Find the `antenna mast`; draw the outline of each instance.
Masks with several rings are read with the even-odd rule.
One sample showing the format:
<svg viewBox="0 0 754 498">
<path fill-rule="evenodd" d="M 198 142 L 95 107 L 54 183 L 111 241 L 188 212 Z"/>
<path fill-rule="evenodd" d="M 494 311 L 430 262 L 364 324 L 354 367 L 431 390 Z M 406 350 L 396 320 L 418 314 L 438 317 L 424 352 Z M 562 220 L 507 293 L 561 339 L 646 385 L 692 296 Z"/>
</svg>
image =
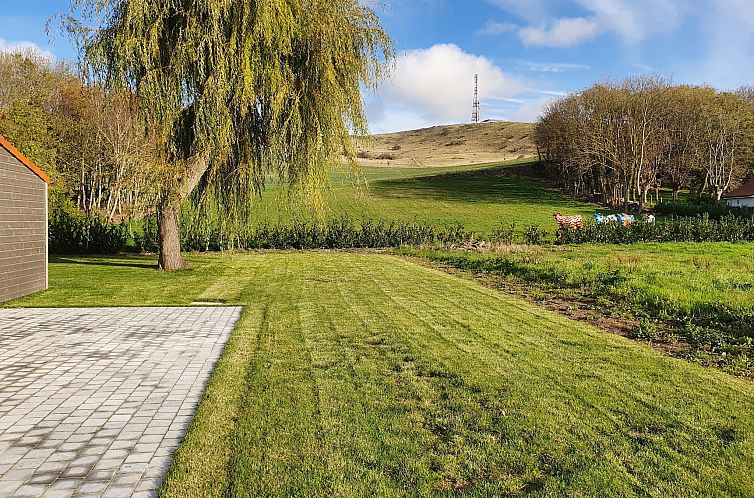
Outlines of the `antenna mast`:
<svg viewBox="0 0 754 498">
<path fill-rule="evenodd" d="M 472 117 L 472 123 L 477 124 L 480 122 L 480 109 L 481 105 L 480 104 L 478 92 L 478 74 L 475 74 L 474 81 L 475 81 L 474 96 L 473 108 Z"/>
</svg>

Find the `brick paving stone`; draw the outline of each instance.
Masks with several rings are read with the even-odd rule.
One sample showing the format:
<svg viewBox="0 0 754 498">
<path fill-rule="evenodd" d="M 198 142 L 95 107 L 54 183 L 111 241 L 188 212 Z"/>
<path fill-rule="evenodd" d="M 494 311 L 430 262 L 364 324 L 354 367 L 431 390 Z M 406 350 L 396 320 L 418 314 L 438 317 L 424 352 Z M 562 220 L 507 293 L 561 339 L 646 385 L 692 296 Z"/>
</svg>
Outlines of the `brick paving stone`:
<svg viewBox="0 0 754 498">
<path fill-rule="evenodd" d="M 154 496 L 175 450 L 183 436 L 210 374 L 241 312 L 239 307 L 192 307 L 185 308 L 0 309 L 0 496 L 70 497 L 75 496 Z"/>
</svg>

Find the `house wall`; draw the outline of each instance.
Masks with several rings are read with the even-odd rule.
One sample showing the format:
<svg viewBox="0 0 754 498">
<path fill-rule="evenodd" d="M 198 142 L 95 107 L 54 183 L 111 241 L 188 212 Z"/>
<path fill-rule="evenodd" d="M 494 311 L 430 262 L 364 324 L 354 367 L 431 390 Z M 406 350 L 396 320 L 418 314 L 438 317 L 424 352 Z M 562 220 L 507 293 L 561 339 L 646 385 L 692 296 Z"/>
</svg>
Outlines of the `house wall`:
<svg viewBox="0 0 754 498">
<path fill-rule="evenodd" d="M 0 145 L 0 302 L 9 300 L 42 290 L 47 289 L 47 184 Z"/>
<path fill-rule="evenodd" d="M 754 207 L 754 197 L 750 197 L 748 198 L 743 198 L 727 199 L 727 205 L 730 207 Z"/>
</svg>

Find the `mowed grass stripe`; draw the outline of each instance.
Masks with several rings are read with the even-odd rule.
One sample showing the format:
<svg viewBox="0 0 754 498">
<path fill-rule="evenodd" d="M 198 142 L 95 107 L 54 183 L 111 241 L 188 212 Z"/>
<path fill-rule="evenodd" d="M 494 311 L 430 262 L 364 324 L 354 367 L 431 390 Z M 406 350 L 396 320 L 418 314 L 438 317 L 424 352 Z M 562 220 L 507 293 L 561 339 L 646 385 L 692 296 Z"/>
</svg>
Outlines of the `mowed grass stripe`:
<svg viewBox="0 0 754 498">
<path fill-rule="evenodd" d="M 501 491 L 515 492 L 540 485 L 543 475 L 536 457 L 541 456 L 542 448 L 533 448 L 527 444 L 530 435 L 539 430 L 536 425 L 541 421 L 530 415 L 542 415 L 532 405 L 539 397 L 520 402 L 506 383 L 490 383 L 490 372 L 514 371 L 520 374 L 529 370 L 541 374 L 546 362 L 531 362 L 528 366 L 509 352 L 501 356 L 495 345 L 484 339 L 478 340 L 471 339 L 475 334 L 465 322 L 460 328 L 453 327 L 448 320 L 431 317 L 433 325 L 425 321 L 422 328 L 432 330 L 432 334 L 423 334 L 418 329 L 405 338 L 416 343 L 416 351 L 423 351 L 430 376 L 451 378 L 457 383 L 463 378 L 468 399 L 475 399 L 479 406 L 467 405 L 465 411 L 452 410 L 453 416 L 457 413 L 474 414 L 484 410 L 488 400 L 499 403 L 497 408 L 513 420 L 518 417 L 513 426 L 519 428 L 517 433 L 507 434 L 503 427 L 495 427 L 494 420 L 486 429 L 492 436 L 488 456 L 478 459 L 481 464 L 491 466 L 490 475 L 514 462 L 524 463 L 525 469 L 510 469 L 511 472 L 522 473 L 524 477 L 520 479 L 510 478 L 510 486 L 502 487 Z M 402 307 L 406 314 L 396 328 L 411 330 L 412 324 L 422 323 L 421 317 L 415 315 L 416 310 L 423 309 L 418 302 L 408 302 Z M 516 350 L 531 347 L 530 341 L 522 341 L 512 333 L 505 341 Z M 455 432 L 464 433 L 469 425 L 476 426 L 476 432 L 482 428 L 468 421 L 462 421 L 455 424 Z M 416 288 L 414 294 L 423 301 L 432 302 L 432 297 L 427 295 L 422 288 Z M 405 268 L 395 274 L 394 282 L 385 287 L 393 291 Z M 568 415 L 570 411 L 557 411 L 549 415 L 557 418 Z M 561 399 L 564 393 L 550 392 L 548 397 L 556 396 Z M 499 446 L 495 436 L 502 436 L 503 441 Z M 425 358 L 438 352 L 447 353 Z M 393 310 L 392 318 L 400 317 Z M 453 330 L 462 330 L 460 337 Z M 438 283 L 427 279 L 428 285 Z M 506 457 L 500 462 L 500 456 Z M 512 446 L 505 450 L 506 445 Z"/>
<path fill-rule="evenodd" d="M 244 305 L 244 311 L 217 364 L 188 430 L 187 436 L 173 457 L 171 466 L 160 491 L 161 496 L 192 497 L 223 495 L 229 484 L 230 467 L 241 404 L 245 394 L 245 373 L 257 354 L 263 326 L 269 313 L 269 304 L 261 293 L 265 287 L 255 285 L 247 287 L 247 295 L 241 297 L 237 284 L 232 291 L 227 288 L 222 297 L 228 302 Z M 209 292 L 215 300 L 218 295 L 209 289 L 218 287 L 230 270 L 239 268 L 223 255 L 199 260 L 192 258 L 195 269 L 174 274 L 173 290 L 182 290 L 186 301 L 205 300 Z M 245 260 L 242 275 L 253 283 L 259 282 L 260 260 Z M 194 281 L 203 281 L 202 285 L 196 287 L 185 284 L 179 273 L 191 274 Z M 158 271 L 148 268 L 144 268 L 133 276 L 137 279 L 147 278 Z M 215 267 L 218 262 L 221 269 L 228 263 L 228 268 L 219 272 Z M 105 267 L 108 260 L 102 257 L 100 266 Z"/>
<path fill-rule="evenodd" d="M 448 378 L 429 370 L 429 364 L 416 369 L 417 353 L 394 328 L 395 317 L 375 312 L 373 310 L 395 310 L 388 304 L 370 302 L 364 298 L 374 294 L 371 275 L 354 267 L 354 272 L 360 276 L 358 283 L 346 282 L 339 284 L 348 301 L 359 303 L 357 310 L 370 331 L 369 343 L 357 348 L 362 360 L 368 356 L 378 359 L 370 363 L 379 367 L 362 372 L 362 382 L 373 383 L 372 406 L 381 408 L 376 418 L 384 440 L 391 443 L 390 452 L 374 462 L 385 476 L 396 482 L 404 494 L 408 489 L 421 494 L 471 487 L 474 483 L 462 478 L 464 464 L 458 460 L 443 436 L 445 422 L 440 419 L 451 413 L 450 407 L 455 405 L 447 396 Z M 365 286 L 361 285 L 362 281 L 370 282 Z"/>
<path fill-rule="evenodd" d="M 401 354 L 393 359 L 396 382 L 409 388 L 403 397 L 412 409 L 407 418 L 417 421 L 425 449 L 411 461 L 421 463 L 423 472 L 415 474 L 420 480 L 411 487 L 424 494 L 457 488 L 474 488 L 476 492 L 512 492 L 521 487 L 502 468 L 494 466 L 505 455 L 504 448 L 494 448 L 498 438 L 486 428 L 490 423 L 498 424 L 497 433 L 506 434 L 507 421 L 499 416 L 507 407 L 507 400 L 499 398 L 499 392 L 485 394 L 475 385 L 469 383 L 452 371 L 433 354 L 437 349 L 450 350 L 454 346 L 435 331 L 415 319 L 409 311 L 399 305 L 380 283 L 376 281 L 377 287 L 367 288 L 352 286 L 352 300 L 362 303 L 363 320 L 380 333 L 381 344 L 398 343 Z M 491 403 L 487 408 L 478 404 L 487 394 Z M 518 466 L 518 460 L 511 458 L 507 466 Z M 383 268 L 401 261 L 383 261 Z M 358 273 L 373 277 L 362 267 Z M 402 272 L 395 277 L 402 280 L 406 275 Z M 475 475 L 484 478 L 473 480 Z"/>
<path fill-rule="evenodd" d="M 263 487 L 266 494 L 278 496 L 307 495 L 309 490 L 317 486 L 321 460 L 318 454 L 320 437 L 318 429 L 318 403 L 314 381 L 311 374 L 311 364 L 298 314 L 302 290 L 299 282 L 291 282 L 291 276 L 296 273 L 295 262 L 288 258 L 278 258 L 266 267 L 267 271 L 262 280 L 254 284 L 264 286 L 262 298 L 269 306 L 255 354 L 247 369 L 244 392 L 233 445 L 233 456 L 229 472 L 230 481 L 228 493 L 233 496 L 256 496 L 255 490 Z"/>
<path fill-rule="evenodd" d="M 316 332 L 309 334 L 310 350 L 314 358 L 314 375 L 319 380 L 323 434 L 323 458 L 327 458 L 329 493 L 339 496 L 351 494 L 356 496 L 397 494 L 401 488 L 397 486 L 413 474 L 411 458 L 406 458 L 410 452 L 417 452 L 412 422 L 394 417 L 382 418 L 384 411 L 400 410 L 401 393 L 385 374 L 390 371 L 390 361 L 395 351 L 380 344 L 352 308 L 354 303 L 344 291 L 350 278 L 306 278 L 309 296 L 329 295 L 330 299 L 323 303 L 321 299 L 309 301 L 306 312 L 308 329 Z M 413 442 L 401 446 L 406 451 L 397 451 L 391 441 Z"/>
</svg>

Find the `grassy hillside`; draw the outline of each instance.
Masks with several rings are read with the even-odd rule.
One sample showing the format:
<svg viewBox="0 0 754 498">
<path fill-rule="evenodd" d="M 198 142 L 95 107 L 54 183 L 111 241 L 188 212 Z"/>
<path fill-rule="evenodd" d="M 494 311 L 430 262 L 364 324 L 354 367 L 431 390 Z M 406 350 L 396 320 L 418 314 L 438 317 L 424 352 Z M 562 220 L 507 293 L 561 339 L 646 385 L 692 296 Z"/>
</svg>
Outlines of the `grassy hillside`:
<svg viewBox="0 0 754 498">
<path fill-rule="evenodd" d="M 451 166 L 497 162 L 536 155 L 536 149 L 531 141 L 534 124 L 509 122 L 487 122 L 476 125 L 467 124 L 461 125 L 439 126 L 417 130 L 379 135 L 359 140 L 358 145 L 361 164 L 366 166 L 421 167 Z"/>
<path fill-rule="evenodd" d="M 168 274 L 153 270 L 154 258 L 81 258 L 53 261 L 50 270 L 51 290 L 13 304 L 70 306 L 184 304 L 197 300 L 242 304 L 246 309 L 213 375 L 193 423 L 163 486 L 164 496 L 404 496 L 407 489 L 423 496 L 564 496 L 749 496 L 754 494 L 754 384 L 714 370 L 666 357 L 648 348 L 476 284 L 387 255 L 273 252 L 256 254 L 191 257 L 195 269 Z"/>
<path fill-rule="evenodd" d="M 577 201 L 546 189 L 534 180 L 512 177 L 506 169 L 524 163 L 530 163 L 531 158 L 495 164 L 425 169 L 392 167 L 388 168 L 364 167 L 363 173 L 369 184 L 363 188 L 355 188 L 343 168 L 334 169 L 332 187 L 325 193 L 325 216 L 334 217 L 346 215 L 357 220 L 369 219 L 390 221 L 398 220 L 443 226 L 461 224 L 477 233 L 488 235 L 502 223 L 516 223 L 520 230 L 527 225 L 536 224 L 553 231 L 556 226 L 552 215 L 554 211 L 589 216 L 595 212 L 596 206 Z M 254 223 L 288 222 L 293 218 L 313 217 L 315 213 L 300 204 L 288 204 L 281 191 L 271 189 L 266 192 L 255 209 Z"/>
</svg>

